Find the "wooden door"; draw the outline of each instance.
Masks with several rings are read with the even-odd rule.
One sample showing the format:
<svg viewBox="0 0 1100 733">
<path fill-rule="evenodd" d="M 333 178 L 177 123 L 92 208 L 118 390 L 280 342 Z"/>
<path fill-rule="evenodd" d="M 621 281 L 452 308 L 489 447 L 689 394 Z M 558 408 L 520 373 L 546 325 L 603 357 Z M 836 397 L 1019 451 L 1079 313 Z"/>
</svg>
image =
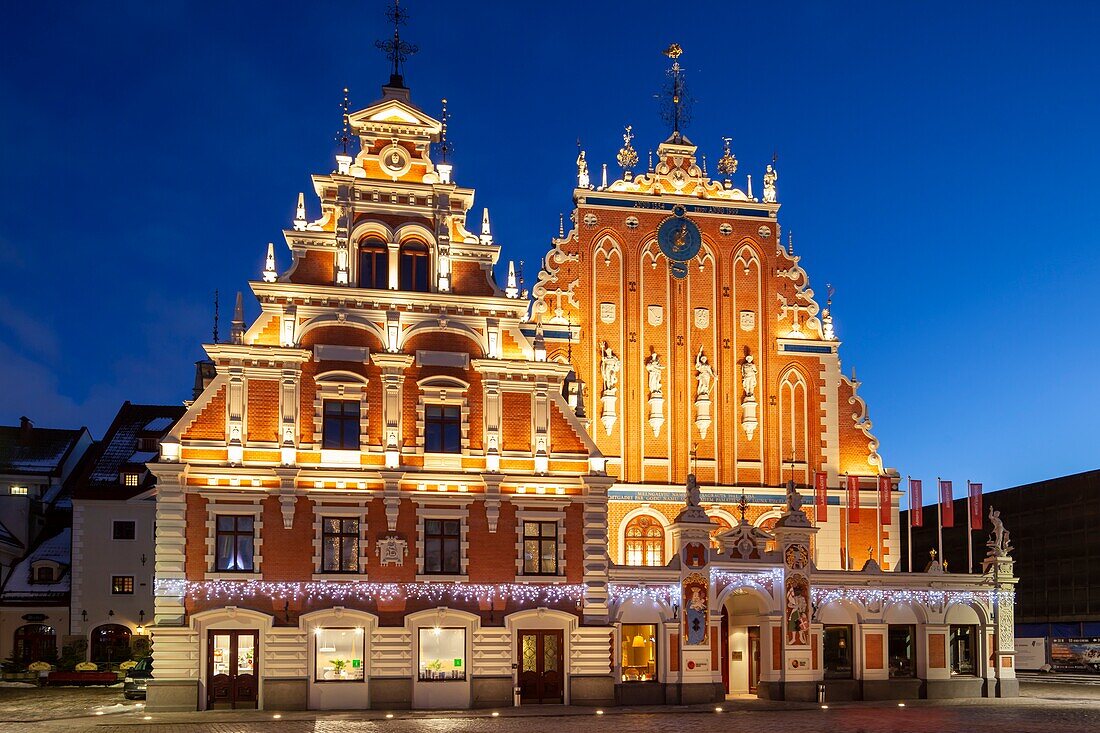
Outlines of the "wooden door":
<svg viewBox="0 0 1100 733">
<path fill-rule="evenodd" d="M 729 613 L 724 605 L 721 612 L 720 635 L 721 671 L 723 685 L 723 689 L 726 694 L 730 694 L 730 657 L 729 638 L 730 634 L 729 623 Z"/>
<path fill-rule="evenodd" d="M 760 629 L 757 625 L 748 628 L 748 639 L 749 643 L 748 654 L 749 671 L 748 678 L 749 693 L 756 693 L 758 689 L 758 685 L 760 677 Z"/>
<path fill-rule="evenodd" d="M 525 630 L 518 633 L 519 683 L 521 690 L 521 704 L 564 703 L 564 653 L 563 632 L 559 630 Z"/>
<path fill-rule="evenodd" d="M 208 708 L 256 708 L 258 703 L 258 632 L 253 630 L 213 630 L 208 633 Z"/>
</svg>

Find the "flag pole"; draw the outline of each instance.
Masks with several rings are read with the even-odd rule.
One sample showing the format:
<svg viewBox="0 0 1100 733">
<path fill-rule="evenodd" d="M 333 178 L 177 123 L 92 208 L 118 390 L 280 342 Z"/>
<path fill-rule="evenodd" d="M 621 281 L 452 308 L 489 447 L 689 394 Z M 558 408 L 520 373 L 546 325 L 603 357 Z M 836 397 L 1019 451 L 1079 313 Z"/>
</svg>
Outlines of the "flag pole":
<svg viewBox="0 0 1100 733">
<path fill-rule="evenodd" d="M 882 535 L 881 512 L 881 493 L 878 486 L 879 477 L 876 475 L 876 500 L 877 505 L 875 513 L 876 515 L 876 544 L 878 555 L 876 559 L 879 563 L 881 568 L 882 556 Z"/>
<path fill-rule="evenodd" d="M 844 527 L 844 545 L 843 566 L 845 570 L 850 570 L 850 550 L 849 546 L 850 535 L 849 531 L 851 507 L 848 497 L 847 480 L 847 473 L 843 474 L 844 480 L 842 484 L 844 493 L 845 518 Z"/>
<path fill-rule="evenodd" d="M 908 563 L 907 567 L 909 572 L 913 572 L 912 560 L 913 556 L 912 538 L 913 512 L 911 484 L 911 475 L 907 475 L 908 489 L 908 497 L 910 505 L 908 513 Z"/>
<path fill-rule="evenodd" d="M 942 511 L 944 498 L 942 492 L 942 479 L 937 475 L 937 492 L 938 496 L 937 509 L 938 550 L 939 556 L 939 562 L 944 563 L 943 550 L 943 528 L 942 519 L 943 513 Z"/>
<path fill-rule="evenodd" d="M 971 483 L 968 478 L 967 483 L 967 571 L 970 575 L 973 571 L 972 530 L 972 508 Z"/>
</svg>

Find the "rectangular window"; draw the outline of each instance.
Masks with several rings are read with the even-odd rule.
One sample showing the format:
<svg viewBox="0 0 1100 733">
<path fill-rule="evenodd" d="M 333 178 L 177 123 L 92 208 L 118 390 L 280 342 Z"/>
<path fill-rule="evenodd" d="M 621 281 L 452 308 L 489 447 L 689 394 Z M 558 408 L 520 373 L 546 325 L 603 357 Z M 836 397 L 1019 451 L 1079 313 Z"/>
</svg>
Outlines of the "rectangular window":
<svg viewBox="0 0 1100 733">
<path fill-rule="evenodd" d="M 951 625 L 950 630 L 950 661 L 951 675 L 973 676 L 977 674 L 975 662 L 975 630 L 973 626 L 967 625 Z"/>
<path fill-rule="evenodd" d="M 657 681 L 657 626 L 653 624 L 623 624 L 621 640 L 622 662 L 622 682 L 640 682 Z"/>
<path fill-rule="evenodd" d="M 29 494 L 28 487 L 24 486 L 10 486 L 10 494 L 13 495 L 25 496 Z"/>
<path fill-rule="evenodd" d="M 318 628 L 315 632 L 315 682 L 362 682 L 365 678 L 365 636 L 363 628 Z"/>
<path fill-rule="evenodd" d="M 134 576 L 112 576 L 112 594 L 122 594 L 131 595 L 134 591 Z"/>
<path fill-rule="evenodd" d="M 359 518 L 323 517 L 321 521 L 322 525 L 322 571 L 332 573 L 357 573 L 359 569 L 359 553 L 360 533 Z"/>
<path fill-rule="evenodd" d="M 823 649 L 824 675 L 825 679 L 849 679 L 853 676 L 852 653 L 852 627 L 848 625 L 826 625 L 823 629 Z"/>
<path fill-rule="evenodd" d="M 216 519 L 216 570 L 230 572 L 250 572 L 254 570 L 253 560 L 255 539 L 254 534 L 255 517 L 248 515 L 218 515 Z"/>
<path fill-rule="evenodd" d="M 112 526 L 112 536 L 114 540 L 134 540 L 136 535 L 136 523 L 132 520 L 114 520 Z"/>
<path fill-rule="evenodd" d="M 323 449 L 332 450 L 358 450 L 360 446 L 360 403 L 356 400 L 325 400 L 323 404 Z"/>
<path fill-rule="evenodd" d="M 424 573 L 429 574 L 461 574 L 461 521 L 456 519 L 425 519 L 424 524 Z"/>
<path fill-rule="evenodd" d="M 556 522 L 523 522 L 524 575 L 556 575 L 558 571 L 557 565 L 558 547 L 558 526 Z"/>
<path fill-rule="evenodd" d="M 466 628 L 434 628 L 419 628 L 419 652 L 418 677 L 421 682 L 452 681 L 466 680 L 465 649 Z"/>
<path fill-rule="evenodd" d="M 461 412 L 458 405 L 434 405 L 430 404 L 425 406 L 425 452 L 434 453 L 461 453 Z"/>
<path fill-rule="evenodd" d="M 915 640 L 916 636 L 914 625 L 889 625 L 888 630 L 888 654 L 889 674 L 890 678 L 911 678 L 916 676 Z"/>
<path fill-rule="evenodd" d="M 123 482 L 126 487 L 137 487 L 140 482 L 140 476 L 136 473 L 125 473 L 123 478 Z"/>
</svg>

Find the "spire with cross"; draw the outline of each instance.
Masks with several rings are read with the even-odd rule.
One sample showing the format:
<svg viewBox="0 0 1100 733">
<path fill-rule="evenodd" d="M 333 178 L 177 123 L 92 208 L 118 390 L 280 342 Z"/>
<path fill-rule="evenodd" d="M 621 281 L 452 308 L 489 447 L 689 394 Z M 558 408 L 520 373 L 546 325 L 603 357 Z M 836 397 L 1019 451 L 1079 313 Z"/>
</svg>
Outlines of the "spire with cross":
<svg viewBox="0 0 1100 733">
<path fill-rule="evenodd" d="M 678 60 L 684 51 L 678 43 L 673 43 L 662 53 L 673 61 L 667 73 L 669 78 L 662 104 L 662 117 L 672 128 L 671 141 L 676 142 L 682 142 L 682 128 L 687 124 L 689 116 L 689 99 L 686 93 L 683 70 Z"/>
<path fill-rule="evenodd" d="M 401 72 L 403 64 L 409 56 L 418 52 L 418 47 L 405 41 L 400 38 L 400 27 L 407 22 L 408 13 L 400 7 L 400 0 L 394 0 L 393 6 L 386 11 L 386 16 L 393 24 L 393 39 L 375 41 L 375 46 L 384 53 L 391 63 L 391 75 L 389 86 L 394 87 L 404 87 L 403 77 Z"/>
</svg>

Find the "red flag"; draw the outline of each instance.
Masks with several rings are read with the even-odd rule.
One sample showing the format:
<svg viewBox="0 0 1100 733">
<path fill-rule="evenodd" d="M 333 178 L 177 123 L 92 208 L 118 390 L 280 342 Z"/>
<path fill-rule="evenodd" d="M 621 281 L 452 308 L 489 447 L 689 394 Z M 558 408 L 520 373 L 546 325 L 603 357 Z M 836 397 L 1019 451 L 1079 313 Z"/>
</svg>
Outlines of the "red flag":
<svg viewBox="0 0 1100 733">
<path fill-rule="evenodd" d="M 970 526 L 971 530 L 981 530 L 983 527 L 982 498 L 983 487 L 981 483 L 968 483 L 968 507 L 970 515 Z"/>
<path fill-rule="evenodd" d="M 860 502 L 860 476 L 847 475 L 847 497 L 848 519 L 849 523 L 855 524 L 859 523 Z"/>
<path fill-rule="evenodd" d="M 820 517 L 825 515 L 827 511 L 827 483 L 828 477 L 826 472 L 815 472 L 814 476 L 815 494 L 815 507 Z"/>
<path fill-rule="evenodd" d="M 916 527 L 923 527 L 922 483 L 921 479 L 916 480 L 909 478 L 909 499 L 911 526 Z"/>
<path fill-rule="evenodd" d="M 939 480 L 939 501 L 941 509 L 942 523 L 942 528 L 950 528 L 954 526 L 953 501 L 952 481 Z"/>
<path fill-rule="evenodd" d="M 878 480 L 879 508 L 880 516 L 880 523 L 883 525 L 888 525 L 892 517 L 892 480 L 890 476 L 884 475 L 879 475 Z"/>
</svg>

